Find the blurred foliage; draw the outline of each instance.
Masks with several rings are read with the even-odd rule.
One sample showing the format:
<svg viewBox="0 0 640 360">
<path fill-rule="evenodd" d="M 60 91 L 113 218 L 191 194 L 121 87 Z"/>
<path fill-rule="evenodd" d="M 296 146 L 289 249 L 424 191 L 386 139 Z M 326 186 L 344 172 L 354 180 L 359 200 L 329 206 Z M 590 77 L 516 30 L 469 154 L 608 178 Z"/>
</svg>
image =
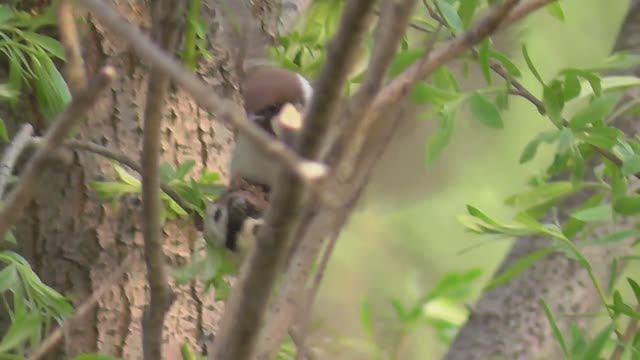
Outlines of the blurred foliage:
<svg viewBox="0 0 640 360">
<path fill-rule="evenodd" d="M 64 49 L 56 39 L 40 33 L 55 24 L 55 8 L 52 6 L 41 9 L 34 13 L 19 10 L 13 6 L 5 4 L 0 4 L 0 60 L 8 62 L 8 82 L 0 84 L 0 101 L 7 101 L 11 104 L 15 104 L 25 90 L 23 86 L 29 87 L 35 94 L 39 105 L 39 109 L 47 119 L 51 119 L 64 109 L 70 100 L 71 96 L 64 78 L 54 63 L 55 60 L 65 61 Z M 7 140 L 7 136 L 4 122 L 0 120 L 0 138 Z"/>
</svg>

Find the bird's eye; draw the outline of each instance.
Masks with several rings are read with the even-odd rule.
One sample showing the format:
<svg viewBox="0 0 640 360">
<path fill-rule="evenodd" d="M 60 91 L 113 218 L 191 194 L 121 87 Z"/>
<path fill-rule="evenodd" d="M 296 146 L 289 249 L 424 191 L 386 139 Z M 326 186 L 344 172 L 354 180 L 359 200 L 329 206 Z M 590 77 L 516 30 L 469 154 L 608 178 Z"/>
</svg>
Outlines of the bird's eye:
<svg viewBox="0 0 640 360">
<path fill-rule="evenodd" d="M 214 215 L 213 217 L 215 222 L 218 222 L 220 219 L 222 215 L 222 210 L 219 208 L 217 208 L 214 213 Z"/>
</svg>

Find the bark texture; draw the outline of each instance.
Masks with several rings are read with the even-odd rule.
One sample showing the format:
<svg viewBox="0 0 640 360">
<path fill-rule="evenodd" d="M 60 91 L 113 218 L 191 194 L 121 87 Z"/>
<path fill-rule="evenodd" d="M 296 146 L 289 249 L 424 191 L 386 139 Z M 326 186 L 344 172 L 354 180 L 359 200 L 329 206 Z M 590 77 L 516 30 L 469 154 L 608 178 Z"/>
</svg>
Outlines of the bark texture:
<svg viewBox="0 0 640 360">
<path fill-rule="evenodd" d="M 128 254 L 143 248 L 139 197 L 127 197 L 116 203 L 103 203 L 89 187 L 91 181 L 115 178 L 112 163 L 89 153 L 77 152 L 65 162 L 58 161 L 49 168 L 41 187 L 16 228 L 21 250 L 45 282 L 80 303 L 91 294 Z M 101 64 L 109 63 L 117 69 L 119 76 L 108 93 L 101 98 L 79 130 L 79 138 L 121 150 L 138 160 L 141 149 L 143 113 L 146 100 L 148 70 L 119 39 L 115 38 L 97 22 L 89 17 L 81 30 L 83 50 L 89 74 L 93 74 Z M 144 266 L 133 266 L 125 276 L 125 280 L 115 286 L 99 302 L 98 306 L 74 326 L 53 358 L 69 358 L 81 352 L 97 351 L 127 359 L 142 358 L 141 320 L 148 296 Z M 225 179 L 229 152 L 233 139 L 233 133 L 209 114 L 199 109 L 191 99 L 179 89 L 172 87 L 162 125 L 162 160 L 176 166 L 186 160 L 195 160 L 197 164 L 192 173 L 195 177 L 205 167 L 220 172 Z M 170 278 L 175 300 L 164 322 L 164 356 L 169 359 L 178 358 L 180 345 L 188 341 L 194 349 L 202 350 L 203 340 L 214 332 L 222 304 L 213 302 L 213 292 L 204 293 L 202 285 L 196 282 L 179 286 Z M 165 224 L 162 232 L 166 262 L 171 267 L 188 263 L 198 235 L 192 225 L 183 220 Z M 199 74 L 210 83 L 214 91 L 236 97 L 227 57 L 218 46 L 212 46 L 213 61 L 200 63 Z M 148 2 L 141 0 L 120 0 L 112 2 L 129 21 L 149 32 L 151 23 Z M 214 1 L 208 1 L 204 16 L 209 20 L 212 45 L 217 42 L 218 27 Z M 16 112 L 3 118 L 16 122 L 33 121 L 31 112 Z"/>
<path fill-rule="evenodd" d="M 543 298 L 553 311 L 562 330 L 566 330 L 572 322 L 585 327 L 591 317 L 573 316 L 592 312 L 602 306 L 586 271 L 576 262 L 559 253 L 554 253 L 540 261 L 508 284 L 485 293 L 473 308 L 472 315 L 459 333 L 445 358 L 450 360 L 499 358 L 518 359 L 550 358 L 551 353 L 559 356 L 559 349 L 539 301 Z M 606 284 L 611 272 L 610 263 L 614 258 L 631 253 L 630 241 L 609 246 L 602 246 L 583 249 L 586 254 L 602 284 Z M 626 50 L 635 53 L 640 52 L 640 45 L 637 34 L 640 29 L 640 1 L 633 0 L 615 45 L 615 51 Z M 496 273 L 500 274 L 516 260 L 550 244 L 549 239 L 534 237 L 519 238 Z M 637 117 L 623 116 L 616 120 L 615 125 L 630 135 L 638 134 L 640 130 Z M 593 232 L 578 236 L 595 238 L 633 225 L 618 222 L 604 226 Z M 588 197 L 589 193 L 583 192 L 568 200 L 559 210 L 559 218 L 562 222 L 568 218 L 567 210 Z M 640 75 L 640 67 L 627 71 Z M 628 96 L 637 97 L 640 93 L 636 91 Z"/>
</svg>

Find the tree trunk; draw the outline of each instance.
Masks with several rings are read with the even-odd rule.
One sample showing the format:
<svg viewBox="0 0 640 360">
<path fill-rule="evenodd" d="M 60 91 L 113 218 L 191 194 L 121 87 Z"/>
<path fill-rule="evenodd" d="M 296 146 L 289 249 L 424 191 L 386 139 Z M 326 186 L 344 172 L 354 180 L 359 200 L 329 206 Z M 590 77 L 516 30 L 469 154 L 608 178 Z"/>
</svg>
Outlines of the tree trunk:
<svg viewBox="0 0 640 360">
<path fill-rule="evenodd" d="M 140 253 L 143 246 L 140 218 L 141 203 L 138 197 L 127 197 L 116 203 L 102 203 L 88 185 L 93 181 L 114 178 L 113 163 L 89 153 L 77 152 L 65 162 L 59 161 L 50 166 L 40 188 L 15 229 L 21 251 L 46 283 L 73 299 L 76 306 L 89 296 L 130 253 Z M 81 32 L 86 65 L 90 76 L 107 62 L 117 69 L 119 77 L 101 98 L 79 130 L 78 138 L 121 150 L 138 161 L 141 148 L 141 134 L 148 75 L 148 68 L 118 39 L 91 17 L 87 17 Z M 58 347 L 57 358 L 69 358 L 81 352 L 100 352 L 128 359 L 142 358 L 141 317 L 149 299 L 142 257 L 138 256 L 122 281 L 114 286 L 87 315 L 78 321 L 66 336 L 64 345 Z M 200 109 L 188 95 L 174 87 L 171 91 L 163 121 L 162 160 L 176 166 L 187 160 L 195 160 L 194 177 L 206 168 L 219 172 L 225 180 L 230 146 L 233 142 L 233 133 L 213 116 Z M 180 346 L 187 341 L 194 350 L 202 351 L 205 337 L 213 334 L 223 304 L 214 302 L 213 292 L 205 293 L 199 282 L 178 286 L 171 277 L 170 284 L 174 294 L 174 301 L 164 323 L 164 352 L 167 359 L 177 359 Z M 188 221 L 175 221 L 166 224 L 163 229 L 167 265 L 173 267 L 187 263 L 196 247 L 198 234 Z M 231 67 L 219 46 L 212 46 L 213 61 L 199 63 L 199 74 L 217 91 L 233 97 L 236 92 L 228 81 Z M 150 14 L 148 2 L 141 0 L 114 1 L 120 13 L 148 33 L 150 26 Z M 214 3 L 210 0 L 203 11 L 211 30 L 210 42 L 217 41 Z M 16 124 L 23 120 L 34 122 L 29 114 L 14 113 L 13 117 L 5 116 Z M 34 104 L 24 104 L 27 109 Z"/>
</svg>

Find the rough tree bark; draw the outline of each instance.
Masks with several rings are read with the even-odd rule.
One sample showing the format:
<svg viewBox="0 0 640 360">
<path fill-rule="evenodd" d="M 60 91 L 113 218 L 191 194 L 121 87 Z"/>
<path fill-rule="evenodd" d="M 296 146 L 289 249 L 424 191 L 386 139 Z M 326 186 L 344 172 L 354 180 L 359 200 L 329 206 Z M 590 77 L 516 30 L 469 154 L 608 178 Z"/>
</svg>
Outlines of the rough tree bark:
<svg viewBox="0 0 640 360">
<path fill-rule="evenodd" d="M 90 295 L 129 254 L 140 250 L 143 244 L 140 219 L 141 205 L 138 197 L 126 197 L 117 204 L 101 202 L 89 186 L 91 181 L 114 178 L 114 173 L 111 162 L 89 153 L 77 151 L 64 162 L 59 161 L 48 169 L 45 181 L 26 210 L 15 231 L 22 252 L 45 282 L 73 299 L 77 305 Z M 96 20 L 83 14 L 86 20 L 81 27 L 83 52 L 89 74 L 93 74 L 103 63 L 115 66 L 119 76 L 111 88 L 99 101 L 79 130 L 78 139 L 91 141 L 126 152 L 137 159 L 142 147 L 141 134 L 149 69 L 118 39 L 114 37 Z M 142 358 L 141 318 L 148 299 L 144 266 L 134 266 L 125 274 L 125 280 L 113 287 L 99 302 L 96 308 L 78 321 L 66 335 L 64 345 L 58 347 L 57 358 L 68 358 L 81 352 L 96 351 L 128 359 Z M 205 167 L 218 172 L 226 179 L 229 150 L 233 142 L 232 132 L 210 114 L 198 108 L 189 95 L 174 87 L 170 92 L 162 126 L 162 160 L 175 166 L 186 160 L 196 160 L 193 174 L 199 174 Z M 206 337 L 215 332 L 214 327 L 221 312 L 222 303 L 215 303 L 211 292 L 205 294 L 199 282 L 179 286 L 170 278 L 170 284 L 175 296 L 164 323 L 164 356 L 170 359 L 177 358 L 182 343 L 187 342 L 195 349 L 201 352 Z M 214 61 L 200 62 L 198 73 L 218 92 L 237 99 L 229 57 L 219 45 L 222 29 L 216 0 L 207 0 L 204 7 L 204 15 L 208 23 Z M 178 266 L 188 262 L 195 247 L 197 234 L 193 226 L 184 220 L 165 224 L 162 233 L 167 266 Z M 151 25 L 149 3 L 143 0 L 113 1 L 121 14 L 148 33 Z M 26 102 L 20 112 L 0 107 L 3 118 L 9 120 L 11 128 L 17 128 L 21 122 L 38 123 L 39 115 L 33 111 L 34 105 Z M 274 23 L 278 1 L 263 0 L 254 2 L 263 23 Z M 290 27 L 294 18 L 309 4 L 306 0 L 284 1 L 285 27 Z"/>
<path fill-rule="evenodd" d="M 589 317 L 567 316 L 591 313 L 601 306 L 596 292 L 585 270 L 576 262 L 559 253 L 555 253 L 538 262 L 510 283 L 485 293 L 473 308 L 471 316 L 459 333 L 445 358 L 453 360 L 460 359 L 485 359 L 495 357 L 513 359 L 549 358 L 550 354 L 558 354 L 559 349 L 539 301 L 543 298 L 555 314 L 562 329 L 566 330 L 573 321 L 583 327 L 589 324 Z M 588 248 L 585 252 L 601 282 L 605 283 L 610 276 L 610 264 L 613 258 L 631 253 L 631 241 L 626 243 Z M 634 53 L 640 52 L 640 44 L 637 37 L 640 26 L 640 1 L 633 0 L 618 36 L 614 51 L 627 50 Z M 496 273 L 499 274 L 520 258 L 549 245 L 551 240 L 538 237 L 519 238 Z M 638 134 L 640 130 L 636 116 L 621 116 L 614 124 L 629 135 Z M 590 194 L 583 192 L 568 200 L 559 210 L 559 220 L 566 220 L 568 209 L 587 198 Z M 615 231 L 628 224 L 617 223 L 605 226 L 589 236 L 597 237 Z M 628 73 L 640 74 L 640 66 L 628 71 Z M 637 97 L 640 93 L 636 91 L 628 96 Z"/>
</svg>

